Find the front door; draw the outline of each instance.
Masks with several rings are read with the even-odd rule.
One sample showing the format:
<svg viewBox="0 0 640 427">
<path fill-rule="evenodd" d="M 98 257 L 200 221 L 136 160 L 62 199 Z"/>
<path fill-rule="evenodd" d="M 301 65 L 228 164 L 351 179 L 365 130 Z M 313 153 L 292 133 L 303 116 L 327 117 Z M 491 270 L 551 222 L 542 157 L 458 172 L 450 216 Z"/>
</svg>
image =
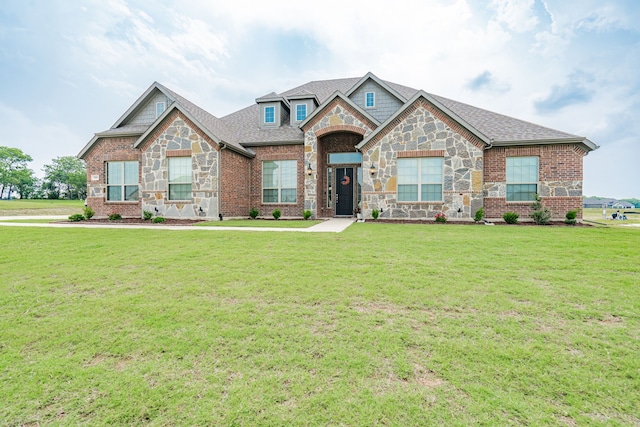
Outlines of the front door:
<svg viewBox="0 0 640 427">
<path fill-rule="evenodd" d="M 343 168 L 339 167 L 335 169 L 336 182 L 335 185 L 336 190 L 335 191 L 336 195 L 335 199 L 335 214 L 338 216 L 353 215 L 353 192 L 354 184 L 353 180 L 354 176 L 354 169 L 349 167 Z"/>
</svg>

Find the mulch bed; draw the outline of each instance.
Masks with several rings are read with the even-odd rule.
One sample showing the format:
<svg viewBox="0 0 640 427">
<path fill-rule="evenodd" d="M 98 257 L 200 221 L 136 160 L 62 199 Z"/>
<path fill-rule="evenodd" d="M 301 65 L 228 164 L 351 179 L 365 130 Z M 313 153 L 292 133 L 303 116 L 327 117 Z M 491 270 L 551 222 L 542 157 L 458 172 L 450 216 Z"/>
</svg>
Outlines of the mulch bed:
<svg viewBox="0 0 640 427">
<path fill-rule="evenodd" d="M 164 222 L 158 223 L 153 223 L 152 220 L 145 220 L 141 218 L 124 218 L 120 220 L 109 220 L 106 218 L 101 218 L 95 219 L 93 218 L 89 220 L 76 222 L 65 221 L 61 221 L 57 223 L 72 224 L 113 225 L 145 225 L 162 227 L 163 226 L 191 226 L 197 223 L 204 222 L 204 220 L 194 219 L 193 220 L 187 219 L 170 219 L 166 218 Z"/>
<path fill-rule="evenodd" d="M 366 222 L 375 222 L 395 224 L 413 224 L 436 225 L 447 225 L 451 224 L 456 225 L 487 225 L 483 222 L 465 221 L 448 221 L 445 223 L 438 223 L 433 220 L 414 220 L 392 219 L 379 219 L 375 220 L 370 219 Z M 552 221 L 545 225 L 539 225 L 542 227 L 591 227 L 592 225 L 584 223 L 578 223 L 571 225 L 566 224 L 562 221 Z M 505 222 L 500 221 L 491 223 L 491 224 L 498 226 L 539 226 L 534 222 L 519 222 L 515 224 L 508 224 Z"/>
</svg>

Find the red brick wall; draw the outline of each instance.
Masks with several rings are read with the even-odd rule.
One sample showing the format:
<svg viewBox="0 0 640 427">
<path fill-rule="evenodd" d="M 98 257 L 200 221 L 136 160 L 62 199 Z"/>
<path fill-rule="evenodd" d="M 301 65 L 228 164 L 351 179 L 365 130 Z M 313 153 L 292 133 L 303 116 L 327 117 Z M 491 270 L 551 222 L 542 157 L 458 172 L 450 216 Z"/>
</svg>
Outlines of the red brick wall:
<svg viewBox="0 0 640 427">
<path fill-rule="evenodd" d="M 248 217 L 250 208 L 251 181 L 250 176 L 252 160 L 228 149 L 221 150 L 221 185 L 220 190 L 221 204 L 221 212 L 224 217 Z"/>
<path fill-rule="evenodd" d="M 256 153 L 256 157 L 251 160 L 251 164 L 250 183 L 251 187 L 250 202 L 250 208 L 255 208 L 259 210 L 259 216 L 270 217 L 273 210 L 278 209 L 282 211 L 282 216 L 291 217 L 301 217 L 304 206 L 304 172 L 305 168 L 304 157 L 304 145 L 298 145 L 268 146 L 258 147 L 249 147 Z M 297 202 L 294 204 L 262 204 L 262 160 L 297 160 Z"/>
<path fill-rule="evenodd" d="M 91 149 L 84 157 L 87 167 L 87 174 L 88 192 L 87 203 L 96 213 L 96 217 L 104 217 L 113 212 L 119 213 L 124 217 L 141 217 L 141 202 L 106 202 L 106 162 L 111 161 L 141 161 L 141 154 L 139 150 L 133 148 L 133 144 L 138 139 L 135 137 L 117 137 L 115 138 L 102 138 L 97 141 Z M 100 197 L 91 197 L 93 187 L 103 190 Z M 99 175 L 99 181 L 91 181 L 92 175 Z M 138 181 L 141 181 L 140 176 Z"/>
<path fill-rule="evenodd" d="M 583 159 L 585 152 L 577 146 L 568 144 L 523 147 L 494 147 L 485 151 L 484 160 L 484 176 L 485 188 L 492 183 L 504 183 L 506 179 L 506 158 L 517 156 L 539 156 L 539 183 L 544 184 L 562 181 L 583 181 Z M 504 213 L 510 211 L 517 212 L 522 220 L 530 219 L 531 207 L 531 202 L 506 202 L 506 198 L 493 198 L 485 197 L 484 202 L 485 214 L 487 218 L 501 218 Z M 553 212 L 553 219 L 563 219 L 568 210 L 578 210 L 578 218 L 582 218 L 582 197 L 574 194 L 563 197 L 541 195 L 542 204 Z"/>
</svg>

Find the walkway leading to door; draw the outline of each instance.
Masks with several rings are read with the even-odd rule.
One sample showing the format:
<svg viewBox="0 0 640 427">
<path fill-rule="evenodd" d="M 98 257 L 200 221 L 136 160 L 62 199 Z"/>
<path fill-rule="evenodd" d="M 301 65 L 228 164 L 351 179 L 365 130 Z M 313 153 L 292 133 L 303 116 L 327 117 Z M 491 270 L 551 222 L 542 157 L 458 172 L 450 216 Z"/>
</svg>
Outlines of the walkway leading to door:
<svg viewBox="0 0 640 427">
<path fill-rule="evenodd" d="M 250 227 L 232 227 L 216 226 L 212 227 L 202 226 L 164 226 L 142 225 L 97 224 L 79 223 L 31 223 L 1 222 L 6 220 L 50 219 L 54 220 L 58 219 L 63 220 L 67 217 L 39 216 L 14 216 L 12 217 L 0 217 L 0 226 L 31 227 L 72 228 L 109 228 L 130 229 L 181 230 L 218 230 L 222 231 L 226 230 L 243 231 L 280 232 L 331 232 L 338 233 L 343 231 L 355 221 L 354 218 L 332 218 L 308 228 L 272 228 Z"/>
</svg>

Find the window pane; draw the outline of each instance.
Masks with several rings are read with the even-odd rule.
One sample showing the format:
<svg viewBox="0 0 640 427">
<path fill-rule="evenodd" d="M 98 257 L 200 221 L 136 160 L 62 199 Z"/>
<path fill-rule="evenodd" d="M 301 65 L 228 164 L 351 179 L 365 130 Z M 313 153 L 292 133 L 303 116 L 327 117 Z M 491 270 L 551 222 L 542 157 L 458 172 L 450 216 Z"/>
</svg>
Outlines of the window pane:
<svg viewBox="0 0 640 427">
<path fill-rule="evenodd" d="M 418 159 L 398 159 L 398 182 L 399 186 L 403 184 L 418 184 Z M 417 187 L 416 189 L 416 196 L 417 194 Z"/>
<path fill-rule="evenodd" d="M 296 119 L 297 121 L 301 121 L 305 119 L 306 117 L 306 104 L 298 104 L 296 107 Z"/>
<path fill-rule="evenodd" d="M 276 189 L 264 189 L 263 192 L 263 202 L 266 203 L 277 203 L 278 201 L 278 190 Z"/>
<path fill-rule="evenodd" d="M 331 208 L 332 206 L 332 189 L 333 179 L 332 168 L 328 168 L 327 171 L 327 207 Z"/>
<path fill-rule="evenodd" d="M 421 183 L 442 183 L 442 169 L 443 159 L 438 157 L 432 158 L 425 158 L 421 159 Z"/>
<path fill-rule="evenodd" d="M 295 188 L 297 180 L 296 177 L 296 161 L 281 161 L 281 186 L 284 188 Z"/>
<path fill-rule="evenodd" d="M 531 201 L 535 200 L 535 195 L 537 192 L 537 184 L 507 184 L 507 201 Z"/>
<path fill-rule="evenodd" d="M 169 184 L 169 200 L 191 200 L 191 184 Z"/>
<path fill-rule="evenodd" d="M 274 123 L 275 121 L 275 107 L 265 107 L 265 123 Z"/>
<path fill-rule="evenodd" d="M 286 189 L 282 189 L 281 192 L 281 202 L 284 203 L 295 203 L 296 201 L 296 189 L 294 188 L 288 188 Z"/>
<path fill-rule="evenodd" d="M 156 105 L 156 117 L 159 117 L 165 110 L 165 103 L 163 102 L 158 102 Z"/>
<path fill-rule="evenodd" d="M 125 186 L 125 200 L 128 201 L 137 201 L 139 197 L 138 194 L 138 187 L 137 185 L 133 185 L 131 186 Z"/>
<path fill-rule="evenodd" d="M 124 184 L 138 184 L 138 162 L 124 162 Z"/>
<path fill-rule="evenodd" d="M 528 157 L 510 157 L 506 159 L 506 177 L 507 183 L 537 183 L 538 179 L 538 157 L 534 156 Z"/>
<path fill-rule="evenodd" d="M 278 188 L 278 166 L 277 162 L 273 161 L 263 161 L 263 188 Z"/>
<path fill-rule="evenodd" d="M 107 200 L 110 201 L 121 201 L 122 199 L 122 187 L 120 186 L 108 186 L 107 189 Z"/>
<path fill-rule="evenodd" d="M 123 183 L 122 181 L 123 171 L 122 173 L 123 163 L 121 162 L 108 162 L 107 165 L 107 184 L 114 184 L 118 185 Z"/>
<path fill-rule="evenodd" d="M 421 201 L 442 201 L 442 184 L 423 184 L 421 190 Z"/>
<path fill-rule="evenodd" d="M 329 153 L 329 164 L 362 164 L 362 153 L 353 152 L 351 153 Z"/>
<path fill-rule="evenodd" d="M 191 157 L 177 157 L 175 158 L 169 158 L 169 167 L 168 169 L 169 183 L 191 183 L 192 179 L 191 178 L 192 174 L 191 169 Z"/>
<path fill-rule="evenodd" d="M 418 185 L 416 184 L 414 185 L 398 185 L 398 201 L 418 201 Z"/>
<path fill-rule="evenodd" d="M 366 95 L 366 107 L 373 107 L 375 104 L 375 94 L 372 92 L 367 92 Z"/>
</svg>

